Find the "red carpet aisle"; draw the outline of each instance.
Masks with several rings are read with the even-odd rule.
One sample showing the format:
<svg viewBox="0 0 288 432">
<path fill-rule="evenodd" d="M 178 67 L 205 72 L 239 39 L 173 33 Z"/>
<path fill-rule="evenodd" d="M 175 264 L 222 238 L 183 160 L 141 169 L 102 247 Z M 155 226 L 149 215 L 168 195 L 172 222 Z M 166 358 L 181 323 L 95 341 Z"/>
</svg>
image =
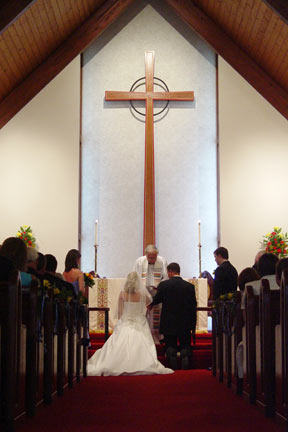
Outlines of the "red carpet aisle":
<svg viewBox="0 0 288 432">
<path fill-rule="evenodd" d="M 17 424 L 16 432 L 59 432 L 115 432 L 129 431 L 138 432 L 160 432 L 185 431 L 242 432 L 252 431 L 271 432 L 280 432 L 284 429 L 265 417 L 256 407 L 250 405 L 212 377 L 210 372 L 203 370 L 192 370 L 188 371 L 178 371 L 171 375 L 144 376 L 132 377 L 90 377 L 75 385 L 74 389 L 66 389 L 63 397 L 54 401 L 51 406 L 39 408 L 35 418 L 23 420 Z"/>
</svg>

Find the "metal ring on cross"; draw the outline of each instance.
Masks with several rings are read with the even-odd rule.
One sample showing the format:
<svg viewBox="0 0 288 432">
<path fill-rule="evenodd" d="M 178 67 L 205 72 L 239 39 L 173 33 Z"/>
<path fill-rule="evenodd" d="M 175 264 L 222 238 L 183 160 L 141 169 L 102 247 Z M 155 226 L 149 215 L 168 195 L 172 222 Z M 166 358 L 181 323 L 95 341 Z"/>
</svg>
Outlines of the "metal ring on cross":
<svg viewBox="0 0 288 432">
<path fill-rule="evenodd" d="M 134 82 L 131 87 L 129 92 L 133 92 L 139 87 L 146 83 L 146 79 L 147 78 L 143 77 Z M 164 81 L 159 78 L 155 77 L 153 79 L 154 85 L 158 86 L 162 88 L 166 91 L 169 92 L 169 91 L 168 87 Z M 133 110 L 139 114 L 139 115 L 146 116 L 146 114 L 141 112 L 135 108 L 132 101 L 130 99 L 130 104 Z M 169 99 L 162 110 L 156 113 L 153 113 L 153 116 L 155 116 L 159 115 L 163 112 L 165 111 L 169 104 Z M 160 82 L 155 82 L 155 80 L 158 81 Z"/>
</svg>

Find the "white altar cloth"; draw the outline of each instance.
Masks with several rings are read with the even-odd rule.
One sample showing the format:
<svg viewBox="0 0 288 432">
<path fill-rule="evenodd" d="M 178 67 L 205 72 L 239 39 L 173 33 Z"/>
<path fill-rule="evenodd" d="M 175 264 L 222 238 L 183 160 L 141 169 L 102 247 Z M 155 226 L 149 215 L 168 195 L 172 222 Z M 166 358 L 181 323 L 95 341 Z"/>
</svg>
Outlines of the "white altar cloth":
<svg viewBox="0 0 288 432">
<path fill-rule="evenodd" d="M 103 278 L 105 279 L 95 279 L 95 286 L 89 288 L 89 307 L 110 307 L 109 316 L 109 331 L 113 330 L 117 322 L 117 306 L 119 294 L 124 287 L 125 279 L 123 278 L 113 278 L 109 279 Z M 196 298 L 198 307 L 207 307 L 208 295 L 208 288 L 207 279 L 200 278 L 198 279 L 194 278 L 192 279 L 188 278 L 187 280 L 195 285 Z M 90 312 L 89 326 L 91 332 L 104 331 L 104 312 Z M 201 311 L 197 313 L 197 323 L 196 330 L 203 331 L 207 331 L 208 320 L 206 311 Z"/>
</svg>

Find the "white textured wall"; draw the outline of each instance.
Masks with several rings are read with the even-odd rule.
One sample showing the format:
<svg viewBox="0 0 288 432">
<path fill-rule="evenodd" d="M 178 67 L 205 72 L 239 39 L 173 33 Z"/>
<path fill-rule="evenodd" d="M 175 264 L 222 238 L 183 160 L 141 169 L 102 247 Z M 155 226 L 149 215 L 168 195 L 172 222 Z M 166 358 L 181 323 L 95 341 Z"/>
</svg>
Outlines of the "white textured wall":
<svg viewBox="0 0 288 432">
<path fill-rule="evenodd" d="M 259 249 L 262 236 L 271 231 L 275 225 L 282 227 L 284 231 L 288 231 L 288 203 L 286 197 L 288 177 L 287 163 L 288 157 L 288 121 L 280 114 L 237 73 L 223 60 L 219 57 L 219 107 L 220 159 L 220 209 L 221 243 L 230 250 L 231 260 L 239 271 L 253 264 L 256 253 Z"/>
<path fill-rule="evenodd" d="M 16 234 L 20 225 L 31 225 L 41 252 L 54 254 L 57 258 L 59 272 L 64 270 L 64 260 L 68 249 L 78 248 L 78 211 L 79 189 L 79 135 L 80 113 L 80 56 L 72 62 L 27 105 L 0 130 L 0 166 L 1 234 L 0 243 L 6 238 Z"/>
<path fill-rule="evenodd" d="M 171 103 L 169 111 L 165 118 L 155 124 L 156 215 L 156 242 L 161 254 L 169 261 L 179 261 L 184 276 L 198 275 L 198 234 L 197 221 L 201 219 L 202 225 L 203 260 L 202 269 L 214 270 L 213 253 L 217 241 L 216 152 L 216 78 L 214 53 L 200 39 L 172 14 L 153 7 L 154 2 L 139 1 L 109 30 L 84 53 L 83 79 L 82 154 L 82 266 L 88 270 L 94 267 L 93 259 L 94 229 L 95 218 L 99 220 L 99 232 L 98 271 L 102 276 L 123 277 L 130 271 L 136 258 L 142 254 L 144 170 L 144 150 L 145 132 L 144 123 L 136 120 L 130 112 L 128 103 L 103 101 L 105 90 L 128 90 L 134 81 L 145 75 L 144 62 L 145 49 L 156 51 L 155 75 L 165 81 L 171 91 L 184 90 L 195 90 L 195 103 Z"/>
</svg>

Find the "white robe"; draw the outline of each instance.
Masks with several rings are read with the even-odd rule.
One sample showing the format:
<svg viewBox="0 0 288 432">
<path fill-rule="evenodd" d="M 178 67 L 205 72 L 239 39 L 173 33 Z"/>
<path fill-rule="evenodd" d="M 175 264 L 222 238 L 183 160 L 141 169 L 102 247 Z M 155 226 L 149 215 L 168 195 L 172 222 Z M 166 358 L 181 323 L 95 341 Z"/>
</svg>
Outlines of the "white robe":
<svg viewBox="0 0 288 432">
<path fill-rule="evenodd" d="M 163 280 L 168 279 L 167 268 L 167 260 L 164 258 L 158 255 L 156 261 L 154 265 L 149 265 L 146 256 L 139 257 L 136 261 L 134 265 L 133 271 L 136 271 L 139 275 L 151 296 L 154 297 L 157 291 L 153 287 L 157 288 L 158 284 Z M 164 336 L 159 334 L 160 315 L 161 311 L 161 305 L 156 305 L 149 313 L 148 318 L 149 324 L 153 337 L 155 343 L 158 343 Z"/>
<path fill-rule="evenodd" d="M 143 281 L 146 287 L 153 287 L 151 286 L 157 287 L 160 281 L 168 279 L 167 268 L 167 260 L 158 255 L 156 261 L 154 265 L 149 265 L 146 256 L 139 257 L 135 262 L 133 270 L 137 272 Z"/>
</svg>

